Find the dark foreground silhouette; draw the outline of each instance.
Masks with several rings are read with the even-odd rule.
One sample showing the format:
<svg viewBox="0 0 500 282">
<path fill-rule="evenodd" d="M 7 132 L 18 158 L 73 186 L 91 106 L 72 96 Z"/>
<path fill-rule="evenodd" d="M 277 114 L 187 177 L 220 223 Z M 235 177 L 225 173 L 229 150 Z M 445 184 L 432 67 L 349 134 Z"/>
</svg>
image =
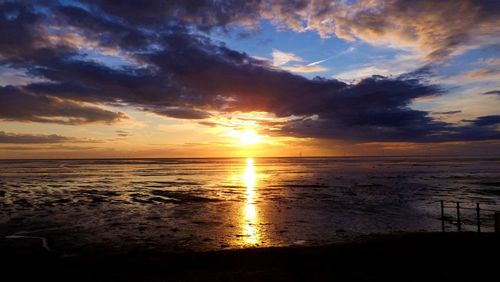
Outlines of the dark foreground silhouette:
<svg viewBox="0 0 500 282">
<path fill-rule="evenodd" d="M 495 234 L 461 233 L 422 233 L 420 234 L 382 235 L 362 238 L 357 242 L 316 247 L 296 247 L 231 250 L 227 251 L 174 253 L 146 250 L 131 250 L 113 251 L 97 246 L 85 248 L 77 256 L 66 256 L 44 250 L 39 243 L 28 240 L 17 240 L 1 239 L 2 272 L 0 281 L 500 281 L 500 236 Z"/>
</svg>

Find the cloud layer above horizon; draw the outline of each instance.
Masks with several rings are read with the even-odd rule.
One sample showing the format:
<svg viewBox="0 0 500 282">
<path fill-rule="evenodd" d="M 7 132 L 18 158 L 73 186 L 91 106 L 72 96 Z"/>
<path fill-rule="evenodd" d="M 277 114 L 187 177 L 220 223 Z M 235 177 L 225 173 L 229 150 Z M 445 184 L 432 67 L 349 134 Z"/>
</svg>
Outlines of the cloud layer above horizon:
<svg viewBox="0 0 500 282">
<path fill-rule="evenodd" d="M 25 74 L 28 79 L 0 86 L 0 120 L 76 126 L 96 123 L 111 124 L 129 119 L 125 109 L 132 108 L 147 113 L 179 119 L 193 120 L 212 126 L 218 124 L 207 121 L 213 117 L 233 113 L 266 112 L 277 120 L 258 121 L 266 135 L 339 140 L 354 143 L 383 142 L 412 142 L 419 143 L 500 140 L 500 113 L 472 118 L 455 123 L 440 119 L 430 111 L 414 109 L 413 105 L 416 101 L 445 96 L 449 90 L 432 80 L 433 66 L 445 64 L 455 56 L 478 47 L 500 48 L 499 1 L 448 0 L 444 1 L 363 1 L 258 1 L 87 1 L 35 1 L 31 4 L 6 1 L 0 3 L 0 68 Z M 322 38 L 335 37 L 348 41 L 359 41 L 376 46 L 388 46 L 417 54 L 426 65 L 410 72 L 390 77 L 375 75 L 351 82 L 321 77 L 307 78 L 296 73 L 312 73 L 324 71 L 319 61 L 307 64 L 300 56 L 278 50 L 273 50 L 273 60 L 265 60 L 230 48 L 223 42 L 214 38 L 213 34 L 238 34 L 245 37 L 258 33 L 264 20 L 271 22 L 276 28 L 296 32 L 316 31 Z M 59 135 L 22 135 L 0 131 L 0 143 L 58 143 L 71 140 Z M 489 64 L 490 73 L 499 74 L 499 64 Z M 491 90 L 481 95 L 498 96 L 498 90 Z M 459 109 L 443 115 L 460 113 Z"/>
</svg>

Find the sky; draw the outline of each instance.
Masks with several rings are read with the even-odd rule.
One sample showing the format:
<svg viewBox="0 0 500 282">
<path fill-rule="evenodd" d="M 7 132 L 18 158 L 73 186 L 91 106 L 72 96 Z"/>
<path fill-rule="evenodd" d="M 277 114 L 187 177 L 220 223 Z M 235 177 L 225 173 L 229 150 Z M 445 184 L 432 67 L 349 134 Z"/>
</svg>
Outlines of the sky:
<svg viewBox="0 0 500 282">
<path fill-rule="evenodd" d="M 58 1 L 0 1 L 0 158 L 118 158 L 167 157 L 249 157 L 439 155 L 500 155 L 500 2 L 491 0 L 463 0 L 421 1 L 387 0 L 329 1 L 271 0 L 185 1 L 62 0 Z"/>
</svg>

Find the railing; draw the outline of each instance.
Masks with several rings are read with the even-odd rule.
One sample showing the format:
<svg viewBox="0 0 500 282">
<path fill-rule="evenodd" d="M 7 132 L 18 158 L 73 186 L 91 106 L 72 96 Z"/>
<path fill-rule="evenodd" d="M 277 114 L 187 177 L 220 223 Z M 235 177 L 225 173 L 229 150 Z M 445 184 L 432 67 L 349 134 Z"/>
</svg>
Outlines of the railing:
<svg viewBox="0 0 500 282">
<path fill-rule="evenodd" d="M 485 219 L 480 212 L 490 212 L 494 213 L 494 227 L 496 232 L 500 233 L 500 210 L 486 209 L 480 207 L 480 203 L 476 203 L 475 207 L 465 206 L 461 206 L 461 202 L 450 202 L 454 205 L 445 205 L 449 203 L 442 200 L 440 202 L 441 217 L 440 217 L 442 229 L 442 232 L 446 232 L 446 222 L 456 225 L 458 233 L 462 231 L 463 220 L 461 216 L 461 210 L 475 210 L 475 221 L 477 228 L 477 232 L 481 232 L 481 228 Z M 455 218 L 445 215 L 445 209 L 451 209 L 449 208 L 456 210 L 456 214 Z"/>
</svg>

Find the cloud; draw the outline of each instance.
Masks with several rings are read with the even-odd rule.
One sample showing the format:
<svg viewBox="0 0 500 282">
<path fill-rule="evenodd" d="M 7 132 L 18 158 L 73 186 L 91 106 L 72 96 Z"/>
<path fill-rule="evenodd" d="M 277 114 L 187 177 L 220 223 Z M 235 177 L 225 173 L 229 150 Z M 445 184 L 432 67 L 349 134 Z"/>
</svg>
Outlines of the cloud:
<svg viewBox="0 0 500 282">
<path fill-rule="evenodd" d="M 146 49 L 155 39 L 155 34 L 146 34 L 136 29 L 128 27 L 125 23 L 118 21 L 114 21 L 103 16 L 98 13 L 93 13 L 80 8 L 68 6 L 63 6 L 55 9 L 57 16 L 55 26 L 60 28 L 64 33 L 64 28 L 73 27 L 79 32 L 72 32 L 55 35 L 55 38 L 62 39 L 68 44 L 80 46 L 92 42 L 98 42 L 98 46 L 127 50 Z M 71 41 L 78 40 L 75 42 Z"/>
<path fill-rule="evenodd" d="M 305 65 L 308 67 L 310 67 L 318 65 L 324 62 L 329 60 L 330 59 L 334 57 L 330 57 L 325 59 L 319 60 Z"/>
<path fill-rule="evenodd" d="M 76 139 L 74 138 L 57 135 L 25 134 L 7 133 L 3 131 L 0 131 L 0 143 L 15 144 L 42 144 L 57 143 L 61 143 L 75 141 Z"/>
<path fill-rule="evenodd" d="M 188 25 L 193 26 L 200 30 L 207 31 L 216 28 L 226 28 L 230 25 L 234 25 L 243 26 L 250 29 L 257 29 L 260 18 L 259 8 L 261 0 L 234 0 L 230 1 L 220 0 L 211 1 L 181 0 L 157 0 L 140 3 L 132 1 L 119 1 L 119 2 L 103 0 L 89 0 L 85 3 L 89 4 L 91 9 L 97 11 L 102 11 L 107 14 L 120 19 L 133 26 L 140 26 L 146 28 L 164 26 L 170 22 L 180 25 Z"/>
<path fill-rule="evenodd" d="M 346 81 L 352 81 L 361 79 L 373 76 L 373 75 L 377 75 L 388 76 L 392 74 L 391 70 L 380 67 L 374 66 L 367 66 L 363 67 L 346 71 L 336 74 L 333 77 Z"/>
<path fill-rule="evenodd" d="M 474 125 L 479 126 L 493 126 L 499 124 L 500 126 L 500 115 L 491 115 L 487 116 L 481 116 L 474 120 L 463 120 L 467 122 L 472 122 Z"/>
<path fill-rule="evenodd" d="M 210 114 L 208 112 L 195 109 L 188 108 L 172 107 L 161 107 L 163 108 L 154 109 L 150 109 L 148 110 L 152 111 L 157 114 L 175 118 L 182 119 L 205 119 L 210 117 Z"/>
<path fill-rule="evenodd" d="M 491 90 L 493 91 L 488 91 L 482 94 L 489 95 L 500 95 L 500 90 Z"/>
<path fill-rule="evenodd" d="M 481 69 L 476 69 L 463 73 L 459 74 L 457 78 L 459 81 L 478 82 L 486 82 L 490 81 L 492 82 L 496 82 L 500 81 L 500 68 L 479 68 Z"/>
<path fill-rule="evenodd" d="M 327 71 L 328 69 L 319 65 L 321 63 L 328 59 L 307 64 L 301 64 L 287 65 L 288 63 L 293 62 L 303 62 L 304 59 L 292 53 L 283 52 L 279 50 L 274 49 L 272 53 L 272 64 L 277 67 L 279 67 L 284 70 L 296 73 L 314 73 Z"/>
<path fill-rule="evenodd" d="M 318 65 L 294 65 L 292 66 L 283 66 L 282 69 L 292 72 L 297 73 L 313 73 L 324 72 L 328 70 L 328 69 L 322 66 Z"/>
<path fill-rule="evenodd" d="M 388 1 L 376 0 L 360 0 L 356 1 L 264 1 L 260 4 L 261 14 L 282 27 L 297 31 L 316 30 L 321 36 L 326 37 L 333 35 L 349 41 L 360 40 L 377 45 L 391 45 L 397 48 L 411 48 L 417 51 L 428 60 L 433 61 L 443 60 L 451 55 L 459 53 L 466 49 L 489 44 L 499 44 L 499 36 L 500 32 L 498 19 L 499 7 L 495 0 L 451 0 L 437 1 L 429 0 L 417 1 L 395 0 Z"/>
<path fill-rule="evenodd" d="M 452 115 L 457 114 L 463 112 L 460 110 L 452 110 L 454 111 L 449 111 L 437 112 L 433 112 L 433 114 L 440 115 Z"/>
<path fill-rule="evenodd" d="M 121 137 L 126 137 L 132 135 L 128 132 L 123 130 L 117 130 L 115 131 L 118 136 Z"/>
<path fill-rule="evenodd" d="M 55 97 L 31 94 L 21 89 L 11 86 L 5 87 L 0 87 L 0 119 L 11 121 L 36 122 L 56 123 L 61 124 L 67 124 L 71 125 L 96 122 L 112 123 L 125 118 L 125 114 L 117 113 L 92 106 L 88 106 L 77 102 L 59 99 Z"/>
<path fill-rule="evenodd" d="M 17 86 L 15 85 L 20 86 L 25 85 L 29 83 L 36 82 L 40 82 L 42 81 L 37 81 L 35 78 L 31 77 L 27 74 L 25 70 L 19 69 L 14 69 L 3 67 L 0 66 L 0 86 L 10 85 Z"/>
<path fill-rule="evenodd" d="M 315 61 L 308 64 L 305 66 L 313 66 L 318 65 L 334 58 L 342 55 L 354 52 L 356 49 L 353 45 L 345 50 L 339 53 L 321 60 Z"/>
<path fill-rule="evenodd" d="M 482 59 L 477 63 L 482 64 L 488 66 L 496 66 L 496 67 L 500 66 L 500 58 L 496 57 L 490 57 Z"/>
<path fill-rule="evenodd" d="M 27 56 L 33 49 L 34 42 L 40 41 L 37 27 L 43 16 L 33 12 L 33 7 L 24 4 L 13 2 L 4 2 L 0 4 L 0 30 L 2 30 L 2 35 L 0 38 L 0 48 L 2 51 L 2 57 L 7 57 L 16 58 L 20 56 Z"/>
<path fill-rule="evenodd" d="M 290 62 L 300 62 L 305 61 L 300 57 L 292 53 L 289 53 L 285 52 L 275 49 L 273 49 L 272 53 L 272 57 L 273 65 L 276 66 L 282 66 Z"/>
<path fill-rule="evenodd" d="M 193 27 L 199 30 L 206 31 L 217 29 L 227 30 L 235 26 L 241 26 L 253 31 L 257 30 L 262 19 L 268 19 L 280 29 L 289 29 L 300 32 L 314 30 L 324 37 L 333 36 L 346 40 L 359 40 L 377 45 L 383 44 L 405 49 L 411 48 L 417 51 L 424 57 L 432 61 L 440 60 L 469 48 L 475 48 L 479 46 L 499 44 L 498 12 L 499 8 L 495 0 L 450 0 L 436 1 L 430 0 L 414 1 L 398 0 L 318 1 L 284 0 L 182 1 L 167 1 L 159 0 L 146 3 L 120 2 L 119 5 L 112 1 L 90 0 L 83 3 L 87 10 L 70 7 L 59 8 L 58 14 L 64 22 L 90 31 L 87 36 L 99 40 L 104 44 L 117 44 L 121 46 L 145 47 L 155 33 L 151 32 L 146 36 L 137 30 L 131 30 L 126 27 L 135 26 L 145 30 L 172 25 Z M 39 19 L 34 16 L 25 20 L 35 21 Z M 24 37 L 32 36 L 31 32 L 25 32 Z M 100 37 L 95 35 L 101 33 Z"/>
<path fill-rule="evenodd" d="M 54 145 L 45 145 L 38 143 L 32 143 L 36 145 L 30 146 L 20 144 L 15 146 L 0 146 L 0 152 L 6 152 L 8 153 L 12 151 L 38 151 L 36 155 L 39 157 L 43 154 L 45 154 L 47 158 L 54 158 L 54 152 L 65 151 L 71 151 L 80 152 L 83 150 L 89 150 L 96 149 L 99 147 L 91 146 L 69 146 L 60 144 Z M 16 154 L 12 156 L 17 159 L 19 157 L 16 152 Z M 9 158 L 8 154 L 7 155 Z"/>
<path fill-rule="evenodd" d="M 112 123 L 126 117 L 122 114 L 105 110 L 102 105 L 134 107 L 161 115 L 186 119 L 204 119 L 214 114 L 257 111 L 269 113 L 284 120 L 274 124 L 270 135 L 280 135 L 344 140 L 356 142 L 438 142 L 500 139 L 499 133 L 495 128 L 477 123 L 460 126 L 436 120 L 426 111 L 415 110 L 410 107 L 414 100 L 445 94 L 439 86 L 427 84 L 419 75 L 419 71 L 393 77 L 369 76 L 352 83 L 318 77 L 310 80 L 281 68 L 292 67 L 304 71 L 303 66 L 284 66 L 291 62 L 302 62 L 301 58 L 293 54 L 275 50 L 274 65 L 229 48 L 225 44 L 209 39 L 204 31 L 233 24 L 254 26 L 254 21 L 265 10 L 255 9 L 264 5 L 260 1 L 209 2 L 187 1 L 150 1 L 139 8 L 132 0 L 115 5 L 95 0 L 82 5 L 86 7 L 60 7 L 57 3 L 47 7 L 56 17 L 35 14 L 30 6 L 0 6 L 1 24 L 13 34 L 25 32 L 11 42 L 1 37 L 0 52 L 2 63 L 12 68 L 25 69 L 31 75 L 43 80 L 22 86 L 8 86 L 0 88 L 0 118 L 7 120 L 75 124 L 94 122 Z M 394 27 L 385 21 L 392 20 L 400 24 L 394 36 L 398 38 L 407 32 L 419 40 L 420 30 L 404 30 L 407 12 L 399 1 L 392 1 L 373 9 L 363 10 L 362 5 L 370 6 L 372 2 L 358 1 L 351 12 L 339 17 L 347 17 L 345 24 L 353 24 L 350 30 L 341 25 L 335 32 L 339 36 L 366 39 L 383 38 L 391 34 Z M 72 40 L 49 41 L 47 37 L 61 37 L 74 33 L 95 43 L 97 48 L 110 48 L 123 52 L 135 63 L 118 68 L 87 60 Z M 291 16 L 299 11 L 317 13 L 316 2 L 275 1 L 270 13 L 276 15 L 275 23 L 285 22 L 290 28 L 298 28 L 303 20 L 300 15 L 293 22 Z M 422 1 L 418 5 L 411 1 L 407 9 L 421 19 L 421 10 L 428 12 L 431 22 L 440 23 L 435 14 L 434 8 L 442 12 L 434 2 Z M 11 21 L 4 13 L 14 10 L 18 11 L 18 17 Z M 337 13 L 328 6 L 318 18 Z M 394 10 L 397 17 L 377 13 Z M 458 44 L 449 47 L 454 50 L 464 41 L 458 39 Z M 321 66 L 314 64 L 309 69 L 320 70 Z M 432 52 L 445 47 L 435 45 Z M 439 33 L 438 39 L 446 41 L 443 34 Z M 50 29 L 57 25 L 59 34 Z M 342 8 L 344 4 L 331 5 Z M 311 24 L 310 29 L 320 29 Z M 362 32 L 371 32 L 372 37 Z M 433 41 L 426 45 L 438 44 Z"/>
<path fill-rule="evenodd" d="M 403 53 L 390 58 L 376 59 L 367 64 L 335 74 L 333 77 L 339 79 L 346 81 L 354 81 L 374 75 L 393 76 L 401 75 L 405 73 L 412 72 L 416 70 L 428 69 L 429 67 L 426 63 L 423 64 L 419 58 L 413 54 Z"/>
<path fill-rule="evenodd" d="M 460 85 L 466 82 L 471 83 L 486 82 L 496 82 L 500 81 L 500 59 L 492 58 L 487 58 L 479 60 L 475 63 L 476 67 L 472 69 L 454 74 L 448 76 L 441 80 L 443 82 L 449 82 Z"/>
</svg>

